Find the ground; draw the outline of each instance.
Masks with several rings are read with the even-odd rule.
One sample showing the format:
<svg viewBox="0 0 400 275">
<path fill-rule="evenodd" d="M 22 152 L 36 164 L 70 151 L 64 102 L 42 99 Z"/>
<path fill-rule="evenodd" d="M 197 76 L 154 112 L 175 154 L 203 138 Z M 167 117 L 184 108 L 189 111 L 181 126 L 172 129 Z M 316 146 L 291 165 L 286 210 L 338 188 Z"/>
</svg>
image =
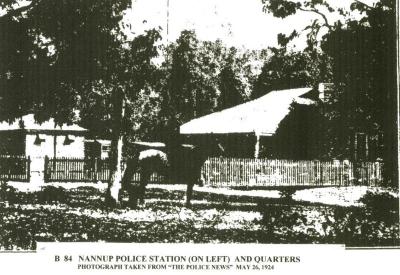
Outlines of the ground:
<svg viewBox="0 0 400 275">
<path fill-rule="evenodd" d="M 277 190 L 236 190 L 224 188 L 196 187 L 192 207 L 184 207 L 185 185 L 149 185 L 145 204 L 134 210 L 128 208 L 108 209 L 104 207 L 103 198 L 105 185 L 99 184 L 86 185 L 78 184 L 61 184 L 37 188 L 30 184 L 15 183 L 10 185 L 18 189 L 9 188 L 0 202 L 1 223 L 0 228 L 0 249 L 29 250 L 36 248 L 36 242 L 56 241 L 65 242 L 73 241 L 140 242 L 250 243 L 343 243 L 350 246 L 393 246 L 399 244 L 398 208 L 379 208 L 380 213 L 358 200 L 369 191 L 397 196 L 379 188 L 355 187 L 339 187 L 304 189 L 293 192 L 281 192 Z"/>
</svg>

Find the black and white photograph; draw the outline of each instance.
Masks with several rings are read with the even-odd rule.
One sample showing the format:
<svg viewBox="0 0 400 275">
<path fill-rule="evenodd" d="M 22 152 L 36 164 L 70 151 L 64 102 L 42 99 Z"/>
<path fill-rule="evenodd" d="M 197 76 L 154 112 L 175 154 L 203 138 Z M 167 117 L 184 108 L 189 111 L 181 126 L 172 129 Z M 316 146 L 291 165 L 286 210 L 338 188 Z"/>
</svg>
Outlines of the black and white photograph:
<svg viewBox="0 0 400 275">
<path fill-rule="evenodd" d="M 398 4 L 396 0 L 57 0 L 1 0 L 0 5 L 0 249 L 1 253 L 36 251 L 39 243 L 132 243 L 248 244 L 285 244 L 342 245 L 348 249 L 400 248 L 398 157 Z"/>
</svg>

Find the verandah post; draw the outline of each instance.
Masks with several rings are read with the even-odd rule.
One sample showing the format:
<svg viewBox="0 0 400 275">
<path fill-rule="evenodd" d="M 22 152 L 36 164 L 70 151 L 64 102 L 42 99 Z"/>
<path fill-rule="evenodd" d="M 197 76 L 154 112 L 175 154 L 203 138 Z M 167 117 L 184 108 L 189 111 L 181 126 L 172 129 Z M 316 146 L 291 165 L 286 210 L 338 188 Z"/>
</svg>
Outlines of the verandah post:
<svg viewBox="0 0 400 275">
<path fill-rule="evenodd" d="M 98 164 L 98 159 L 96 156 L 94 159 L 94 179 L 93 177 L 94 182 L 97 182 Z"/>
<path fill-rule="evenodd" d="M 44 181 L 47 182 L 48 178 L 48 174 L 47 167 L 48 169 L 49 159 L 47 155 L 46 155 L 44 159 Z M 54 171 L 56 170 L 53 167 Z M 52 161 L 55 162 L 55 160 Z"/>
<path fill-rule="evenodd" d="M 260 144 L 260 135 L 256 133 L 255 135 L 256 135 L 255 151 L 255 154 L 254 155 L 257 160 L 259 158 Z"/>
<path fill-rule="evenodd" d="M 27 168 L 26 166 L 27 170 L 26 168 L 27 181 L 30 182 L 30 168 L 31 160 L 29 155 L 28 158 L 26 160 L 26 164 Z"/>
</svg>

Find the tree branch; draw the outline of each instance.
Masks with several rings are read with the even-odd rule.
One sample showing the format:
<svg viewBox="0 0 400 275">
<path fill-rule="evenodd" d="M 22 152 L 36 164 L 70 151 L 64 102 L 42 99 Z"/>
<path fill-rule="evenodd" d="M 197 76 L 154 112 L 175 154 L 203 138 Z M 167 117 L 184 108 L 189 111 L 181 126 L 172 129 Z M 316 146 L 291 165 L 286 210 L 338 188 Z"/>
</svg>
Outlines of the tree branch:
<svg viewBox="0 0 400 275">
<path fill-rule="evenodd" d="M 370 10 L 371 9 L 373 9 L 373 7 L 361 1 L 355 0 L 355 2 L 361 4 Z"/>
<path fill-rule="evenodd" d="M 327 19 L 326 15 L 316 9 L 307 9 L 300 7 L 299 6 L 299 10 L 307 12 L 312 12 L 317 14 L 320 15 L 323 19 L 325 23 L 324 26 L 325 26 L 330 30 L 332 30 L 332 26 L 329 23 Z"/>
</svg>

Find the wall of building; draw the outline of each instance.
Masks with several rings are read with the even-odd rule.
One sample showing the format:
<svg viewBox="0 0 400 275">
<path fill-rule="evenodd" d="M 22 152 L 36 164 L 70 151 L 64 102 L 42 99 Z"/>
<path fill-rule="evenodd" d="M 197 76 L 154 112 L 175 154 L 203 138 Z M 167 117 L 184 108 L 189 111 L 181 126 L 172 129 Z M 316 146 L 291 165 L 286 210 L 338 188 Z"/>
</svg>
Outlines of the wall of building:
<svg viewBox="0 0 400 275">
<path fill-rule="evenodd" d="M 68 135 L 68 138 L 72 141 L 68 144 L 65 143 L 66 135 L 58 135 L 56 136 L 48 134 L 39 134 L 40 144 L 34 144 L 37 138 L 37 134 L 27 134 L 25 143 L 26 149 L 26 155 L 32 158 L 36 158 L 40 157 L 44 158 L 46 156 L 50 157 L 54 157 L 54 139 L 56 139 L 56 158 L 62 157 L 79 158 L 84 158 L 84 137 L 80 136 Z"/>
<path fill-rule="evenodd" d="M 48 156 L 52 156 L 53 154 L 53 137 L 48 135 L 40 134 L 39 133 L 39 137 L 42 141 L 38 144 L 35 144 L 36 136 L 37 138 L 36 134 L 27 134 L 26 137 L 25 145 L 26 151 L 26 156 L 30 156 L 32 158 L 43 157 Z"/>
<path fill-rule="evenodd" d="M 56 139 L 56 157 L 59 158 L 63 157 L 74 158 L 84 158 L 84 137 L 80 136 L 68 135 L 69 142 L 65 142 L 66 138 L 66 135 L 59 135 L 55 136 L 50 134 L 26 134 L 25 144 L 26 156 L 30 156 L 31 160 L 31 172 L 30 177 L 32 183 L 44 183 L 44 177 L 45 155 L 52 159 L 54 156 L 54 142 Z M 36 142 L 39 137 L 40 142 Z"/>
<path fill-rule="evenodd" d="M 66 135 L 62 136 L 57 136 L 56 139 L 57 143 L 56 144 L 56 157 L 59 158 L 63 157 L 68 158 L 84 158 L 84 137 L 82 136 L 67 135 L 69 139 L 74 140 L 69 144 L 65 144 Z"/>
</svg>

